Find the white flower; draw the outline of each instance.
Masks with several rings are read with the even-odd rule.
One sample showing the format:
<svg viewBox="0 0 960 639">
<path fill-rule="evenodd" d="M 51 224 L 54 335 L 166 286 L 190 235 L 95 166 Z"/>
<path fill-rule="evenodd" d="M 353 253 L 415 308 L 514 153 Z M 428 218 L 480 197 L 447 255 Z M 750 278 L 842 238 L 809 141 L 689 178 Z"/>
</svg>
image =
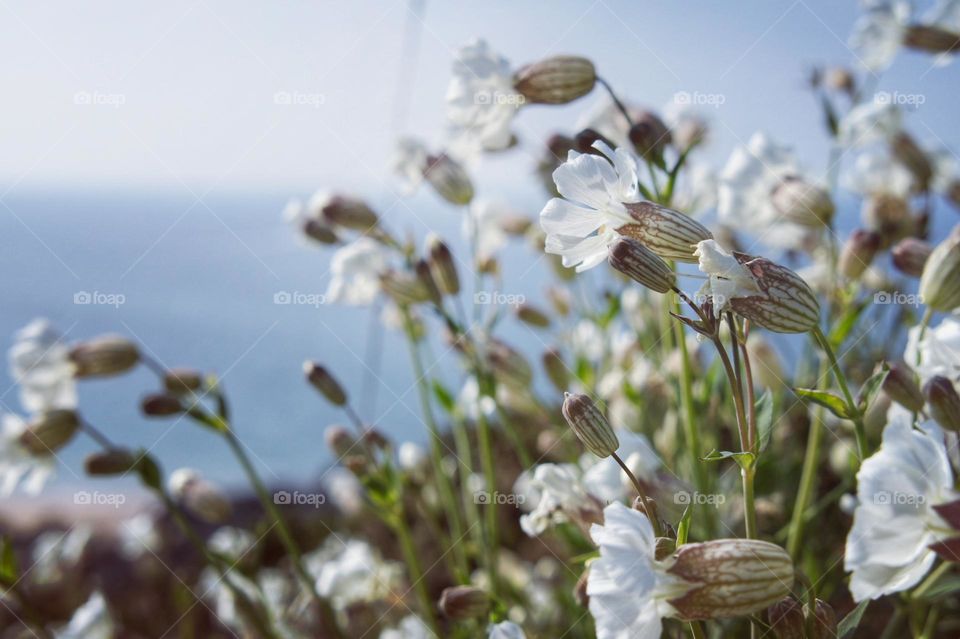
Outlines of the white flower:
<svg viewBox="0 0 960 639">
<path fill-rule="evenodd" d="M 887 141 L 902 130 L 902 110 L 891 101 L 877 100 L 863 103 L 851 109 L 841 120 L 838 126 L 838 139 L 844 145 L 854 147 L 862 147 L 877 141 Z"/>
<path fill-rule="evenodd" d="M 415 138 L 401 138 L 397 142 L 390 160 L 391 169 L 402 181 L 404 195 L 411 195 L 424 180 L 424 170 L 428 166 L 429 152 L 425 144 Z"/>
<path fill-rule="evenodd" d="M 57 531 L 46 532 L 37 537 L 31 549 L 32 559 L 31 577 L 38 583 L 47 584 L 58 582 L 66 576 L 75 574 L 84 553 L 92 536 L 92 529 L 87 525 L 79 525 L 65 532 Z"/>
<path fill-rule="evenodd" d="M 598 141 L 593 145 L 606 157 L 570 151 L 566 162 L 554 171 L 553 176 L 558 191 L 564 198 L 552 198 L 540 213 L 541 225 L 546 234 L 546 253 L 560 254 L 566 267 L 576 266 L 578 272 L 591 268 L 607 259 L 607 247 L 618 238 L 617 228 L 633 222 L 624 204 L 639 201 L 637 166 L 635 158 L 624 149 L 611 150 L 605 143 Z"/>
<path fill-rule="evenodd" d="M 487 639 L 525 639 L 526 637 L 521 627 L 514 623 L 509 621 L 489 625 Z"/>
<path fill-rule="evenodd" d="M 343 609 L 354 603 L 369 602 L 386 598 L 398 588 L 403 571 L 396 562 L 383 560 L 380 554 L 368 544 L 362 541 L 349 539 L 344 542 L 332 535 L 320 549 L 307 557 L 308 567 L 316 577 L 316 586 L 319 594 L 330 599 L 335 608 Z"/>
<path fill-rule="evenodd" d="M 925 331 L 922 341 L 920 337 L 920 326 L 910 328 L 906 349 L 904 353 L 904 361 L 916 370 L 923 382 L 934 376 L 942 376 L 954 381 L 960 380 L 960 318 L 956 315 L 948 315 L 935 327 L 930 327 Z M 918 350 L 920 359 L 917 364 Z"/>
<path fill-rule="evenodd" d="M 76 610 L 67 626 L 61 630 L 57 631 L 55 635 L 57 639 L 111 639 L 115 636 L 113 623 L 105 599 L 99 591 L 95 591 L 84 604 Z"/>
<path fill-rule="evenodd" d="M 435 635 L 424 622 L 423 620 L 414 615 L 408 615 L 401 620 L 397 627 L 384 630 L 380 635 L 378 639 L 434 639 Z"/>
<path fill-rule="evenodd" d="M 154 554 L 159 553 L 163 545 L 163 540 L 160 534 L 158 524 L 152 516 L 146 513 L 140 513 L 129 519 L 121 522 L 119 533 L 120 537 L 119 542 L 120 553 L 127 559 L 133 561 L 146 554 Z"/>
<path fill-rule="evenodd" d="M 894 403 L 889 412 L 881 448 L 863 463 L 858 473 L 858 505 L 854 514 L 854 522 L 846 543 L 845 570 L 852 572 L 850 590 L 856 602 L 908 589 L 920 581 L 933 565 L 937 555 L 928 545 L 955 534 L 933 509 L 934 505 L 955 499 L 957 495 L 953 490 L 954 481 L 941 429 L 932 421 L 926 421 L 914 430 L 912 413 Z"/>
<path fill-rule="evenodd" d="M 211 535 L 208 541 L 209 548 L 217 554 L 230 558 L 231 562 L 237 562 L 244 558 L 254 547 L 257 541 L 255 536 L 248 530 L 230 526 L 222 526 Z"/>
<path fill-rule="evenodd" d="M 468 242 L 475 242 L 478 262 L 482 263 L 496 256 L 497 252 L 506 244 L 508 238 L 502 226 L 502 221 L 512 215 L 511 208 L 500 202 L 485 200 L 475 200 L 471 203 L 469 215 L 464 217 L 462 229 L 463 235 Z"/>
<path fill-rule="evenodd" d="M 335 466 L 328 471 L 325 477 L 326 492 L 334 503 L 341 511 L 350 516 L 359 514 L 363 510 L 365 493 L 362 485 L 354 473 L 340 466 Z"/>
<path fill-rule="evenodd" d="M 849 39 L 849 45 L 862 64 L 871 71 L 876 72 L 884 70 L 889 66 L 901 46 L 911 12 L 910 3 L 906 0 L 868 0 L 865 4 L 867 11 L 856 21 Z"/>
<path fill-rule="evenodd" d="M 460 49 L 453 66 L 453 75 L 446 96 L 448 118 L 453 126 L 453 146 L 462 150 L 462 154 L 467 155 L 484 150 L 500 150 L 509 146 L 512 139 L 511 122 L 523 100 L 513 86 L 513 75 L 508 60 L 490 49 L 484 40 L 475 40 Z"/>
<path fill-rule="evenodd" d="M 604 502 L 622 500 L 629 492 L 633 491 L 632 485 L 628 488 L 628 479 L 622 469 L 612 457 L 601 459 L 591 456 L 584 455 L 580 463 L 585 469 L 583 476 L 583 482 L 586 489 L 590 494 Z M 640 479 L 647 481 L 654 479 L 661 465 L 661 461 L 648 440 L 644 435 L 623 429 L 615 429 L 620 445 L 616 453 Z"/>
<path fill-rule="evenodd" d="M 20 401 L 25 411 L 36 413 L 55 408 L 75 408 L 77 404 L 76 386 L 73 377 L 74 367 L 69 358 L 69 349 L 62 339 L 62 335 L 45 319 L 36 319 L 15 334 L 15 341 L 8 354 L 11 377 L 20 385 Z"/>
<path fill-rule="evenodd" d="M 415 443 L 407 441 L 402 443 L 399 447 L 398 452 L 398 465 L 403 470 L 412 473 L 421 472 L 425 469 L 428 462 L 428 457 L 426 451 L 419 445 Z"/>
<path fill-rule="evenodd" d="M 481 395 L 479 383 L 475 377 L 471 376 L 465 380 L 464 384 L 457 398 L 457 407 L 463 416 L 472 421 L 476 421 L 481 414 L 488 416 L 492 416 L 496 411 L 496 400 L 488 395 Z"/>
<path fill-rule="evenodd" d="M 331 259 L 331 279 L 325 296 L 332 301 L 361 306 L 371 304 L 381 289 L 379 275 L 387 269 L 389 253 L 384 246 L 372 239 L 365 237 L 360 237 L 353 242 L 335 251 Z"/>
<path fill-rule="evenodd" d="M 604 509 L 604 525 L 596 524 L 591 528 L 591 537 L 600 548 L 600 557 L 591 563 L 586 592 L 590 596 L 589 609 L 595 620 L 598 639 L 659 639 L 662 632 L 662 618 L 677 613 L 667 600 L 681 596 L 689 590 L 690 584 L 667 572 L 668 564 L 655 560 L 656 544 L 653 528 L 646 516 L 615 501 Z"/>
<path fill-rule="evenodd" d="M 579 514 L 594 511 L 599 518 L 600 503 L 589 496 L 580 480 L 580 470 L 576 465 L 545 463 L 536 466 L 531 474 L 519 479 L 517 492 L 529 496 L 536 505 L 530 512 L 521 516 L 520 523 L 522 530 L 529 536 L 534 537 L 540 535 L 551 526 L 571 521 L 571 517 L 580 519 Z"/>
<path fill-rule="evenodd" d="M 846 187 L 864 197 L 893 196 L 904 200 L 909 197 L 914 185 L 914 179 L 912 173 L 901 163 L 894 159 L 890 153 L 885 150 L 871 149 L 859 155 L 850 171 L 846 176 L 845 183 Z"/>
<path fill-rule="evenodd" d="M 0 496 L 10 496 L 18 486 L 22 486 L 24 492 L 31 495 L 37 495 L 53 475 L 55 467 L 55 457 L 51 455 L 34 455 L 20 443 L 20 439 L 27 427 L 26 422 L 17 416 L 10 414 L 3 414 L 0 426 Z"/>
<path fill-rule="evenodd" d="M 730 300 L 737 297 L 745 297 L 761 293 L 750 271 L 740 263 L 729 253 L 713 240 L 705 240 L 698 244 L 695 254 L 699 259 L 699 267 L 702 272 L 709 275 L 709 279 L 701 289 L 698 295 L 711 297 L 713 301 L 715 314 L 719 317 L 720 313 L 729 307 Z"/>
</svg>

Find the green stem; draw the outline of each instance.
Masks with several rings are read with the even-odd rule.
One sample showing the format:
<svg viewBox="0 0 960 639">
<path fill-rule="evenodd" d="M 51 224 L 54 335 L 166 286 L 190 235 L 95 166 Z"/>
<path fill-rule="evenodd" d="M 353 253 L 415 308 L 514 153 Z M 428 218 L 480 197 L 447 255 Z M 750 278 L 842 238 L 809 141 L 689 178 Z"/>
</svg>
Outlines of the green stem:
<svg viewBox="0 0 960 639">
<path fill-rule="evenodd" d="M 401 548 L 412 582 L 412 586 L 415 590 L 420 603 L 421 613 L 426 619 L 435 636 L 440 636 L 437 619 L 434 611 L 435 606 L 426 587 L 425 577 L 408 527 L 402 513 L 398 511 L 391 519 L 391 524 L 400 542 Z"/>
<path fill-rule="evenodd" d="M 689 626 L 690 632 L 693 639 L 706 639 L 705 633 L 699 621 L 690 621 Z"/>
<path fill-rule="evenodd" d="M 845 376 L 840 366 L 837 358 L 829 341 L 818 325 L 813 328 L 814 336 L 826 353 L 835 378 L 844 396 L 848 410 L 854 425 L 860 463 L 868 456 L 868 452 L 865 428 L 862 415 L 848 387 Z"/>
<path fill-rule="evenodd" d="M 943 575 L 950 571 L 953 565 L 949 562 L 943 562 L 938 568 L 931 572 L 927 577 L 910 595 L 913 600 L 921 597 L 928 592 Z"/>
<path fill-rule="evenodd" d="M 487 564 L 491 595 L 495 598 L 499 591 L 499 579 L 497 559 L 498 549 L 498 527 L 496 501 L 495 495 L 496 491 L 494 458 L 492 448 L 490 425 L 482 409 L 478 407 L 477 416 L 478 443 L 480 447 L 481 461 L 486 481 L 486 488 L 490 498 L 485 506 L 487 543 L 484 554 L 487 560 Z M 484 389 L 481 385 L 481 397 Z"/>
<path fill-rule="evenodd" d="M 798 559 L 805 521 L 804 515 L 812 498 L 815 489 L 817 473 L 820 460 L 820 451 L 824 434 L 823 409 L 818 405 L 813 411 L 802 469 L 799 487 L 790 523 L 787 544 L 787 550 L 794 560 Z M 822 379 L 826 373 L 826 363 L 822 362 L 817 379 Z"/>
</svg>

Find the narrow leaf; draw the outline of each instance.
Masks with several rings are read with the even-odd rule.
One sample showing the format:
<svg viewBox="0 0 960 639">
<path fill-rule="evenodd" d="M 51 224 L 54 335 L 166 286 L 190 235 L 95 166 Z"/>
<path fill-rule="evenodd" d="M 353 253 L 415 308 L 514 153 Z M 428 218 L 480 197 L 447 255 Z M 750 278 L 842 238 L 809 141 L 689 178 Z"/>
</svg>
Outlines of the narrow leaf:
<svg viewBox="0 0 960 639">
<path fill-rule="evenodd" d="M 742 452 L 718 451 L 714 450 L 701 460 L 706 461 L 719 461 L 727 459 L 733 459 L 743 468 L 750 468 L 754 463 L 756 456 L 750 452 Z"/>
<path fill-rule="evenodd" d="M 829 391 L 810 389 L 795 388 L 794 392 L 799 396 L 822 406 L 829 410 L 835 415 L 843 419 L 850 419 L 851 416 L 843 399 L 838 395 Z"/>
<path fill-rule="evenodd" d="M 845 639 L 852 636 L 859 625 L 867 607 L 872 600 L 866 599 L 856 606 L 838 625 L 837 634 L 838 639 Z"/>
<path fill-rule="evenodd" d="M 431 384 L 433 392 L 439 404 L 443 410 L 449 414 L 453 414 L 455 407 L 455 401 L 451 393 L 437 380 L 433 380 L 432 384 Z"/>
<path fill-rule="evenodd" d="M 768 388 L 755 403 L 756 422 L 758 438 L 758 452 L 762 452 L 768 444 L 771 436 L 774 422 L 773 415 L 773 396 Z"/>
<path fill-rule="evenodd" d="M 874 374 L 863 383 L 857 401 L 859 409 L 862 414 L 872 404 L 883 384 L 889 372 L 889 367 L 884 363 L 879 371 Z"/>
<path fill-rule="evenodd" d="M 677 533 L 676 546 L 678 547 L 687 543 L 693 510 L 690 506 L 687 506 L 677 526 Z"/>
</svg>

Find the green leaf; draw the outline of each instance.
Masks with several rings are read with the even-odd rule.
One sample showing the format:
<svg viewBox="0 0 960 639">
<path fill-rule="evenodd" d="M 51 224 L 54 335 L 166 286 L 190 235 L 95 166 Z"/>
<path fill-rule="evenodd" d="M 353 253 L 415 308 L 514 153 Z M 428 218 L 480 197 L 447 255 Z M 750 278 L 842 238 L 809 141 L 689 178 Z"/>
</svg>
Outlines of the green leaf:
<svg viewBox="0 0 960 639">
<path fill-rule="evenodd" d="M 795 388 L 794 392 L 799 396 L 822 406 L 829 410 L 835 415 L 843 419 L 852 419 L 844 400 L 838 395 L 829 391 L 810 389 Z"/>
<path fill-rule="evenodd" d="M 12 543 L 7 537 L 3 537 L 0 541 L 0 583 L 9 586 L 16 583 L 18 579 L 18 571 Z"/>
<path fill-rule="evenodd" d="M 755 410 L 758 441 L 757 451 L 762 452 L 769 443 L 774 423 L 773 414 L 773 396 L 770 390 L 766 389 L 760 397 L 755 403 Z"/>
<path fill-rule="evenodd" d="M 866 380 L 862 386 L 858 398 L 858 408 L 863 414 L 873 402 L 889 372 L 889 366 L 884 362 L 879 371 Z"/>
<path fill-rule="evenodd" d="M 844 639 L 851 636 L 857 628 L 864 614 L 867 607 L 872 600 L 866 599 L 856 606 L 838 625 L 837 636 L 840 639 Z"/>
<path fill-rule="evenodd" d="M 754 464 L 756 457 L 753 453 L 749 452 L 718 451 L 714 450 L 701 460 L 706 461 L 719 461 L 729 459 L 733 459 L 743 468 L 748 469 Z"/>
<path fill-rule="evenodd" d="M 929 588 L 921 595 L 920 599 L 927 600 L 935 600 L 947 595 L 956 594 L 960 589 L 960 576 L 949 576 L 951 577 L 942 578 Z"/>
<path fill-rule="evenodd" d="M 433 380 L 431 385 L 434 394 L 439 404 L 443 410 L 449 414 L 454 412 L 456 404 L 455 400 L 450 392 L 437 380 Z"/>
<path fill-rule="evenodd" d="M 677 526 L 677 531 L 676 546 L 678 547 L 687 543 L 691 521 L 692 520 L 693 508 L 687 506 Z"/>
<path fill-rule="evenodd" d="M 835 349 L 841 345 L 849 335 L 856 324 L 867 305 L 864 300 L 855 304 L 850 305 L 848 309 L 836 322 L 828 337 L 831 344 Z"/>
</svg>

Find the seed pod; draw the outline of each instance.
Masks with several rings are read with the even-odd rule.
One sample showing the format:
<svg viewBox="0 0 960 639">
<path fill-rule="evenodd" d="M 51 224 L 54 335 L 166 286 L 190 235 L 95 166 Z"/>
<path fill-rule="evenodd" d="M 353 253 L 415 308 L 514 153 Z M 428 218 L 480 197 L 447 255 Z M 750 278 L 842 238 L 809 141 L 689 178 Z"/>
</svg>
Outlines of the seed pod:
<svg viewBox="0 0 960 639">
<path fill-rule="evenodd" d="M 871 263 L 880 248 L 881 239 L 879 235 L 871 230 L 858 229 L 853 232 L 844 245 L 839 260 L 839 270 L 842 275 L 851 280 L 857 280 Z"/>
<path fill-rule="evenodd" d="M 889 367 L 889 371 L 882 385 L 883 391 L 892 399 L 912 412 L 918 412 L 923 408 L 924 398 L 920 388 L 915 379 L 914 372 L 908 366 L 893 362 Z"/>
<path fill-rule="evenodd" d="M 952 431 L 960 431 L 960 399 L 952 381 L 942 376 L 933 376 L 924 384 L 923 393 L 929 407 L 930 416 L 944 429 Z"/>
<path fill-rule="evenodd" d="M 489 595 L 481 589 L 473 586 L 455 586 L 444 589 L 441 595 L 438 606 L 443 615 L 451 620 L 460 621 L 485 617 L 489 611 L 490 603 Z"/>
<path fill-rule="evenodd" d="M 794 580 L 794 569 L 790 557 L 783 548 L 767 542 L 749 539 L 722 539 L 700 543 L 687 544 L 680 547 L 674 557 L 674 563 L 667 571 L 696 585 L 684 595 L 668 601 L 677 611 L 677 617 L 683 620 L 701 620 L 749 615 L 768 608 L 788 595 Z"/>
<path fill-rule="evenodd" d="M 442 297 L 441 292 L 433 276 L 429 263 L 425 259 L 421 259 L 416 262 L 415 269 L 417 278 L 426 290 L 429 300 L 436 304 L 440 304 Z"/>
<path fill-rule="evenodd" d="M 835 611 L 829 604 L 820 599 L 816 599 L 813 611 L 809 610 L 809 605 L 805 604 L 804 609 L 808 618 L 809 636 L 810 639 L 835 639 L 837 636 L 837 619 Z"/>
<path fill-rule="evenodd" d="M 803 279 L 791 270 L 762 257 L 754 257 L 735 252 L 735 258 L 750 271 L 763 294 L 743 297 L 735 297 L 730 300 L 730 304 L 734 311 L 768 330 L 781 333 L 797 333 L 809 331 L 818 323 L 820 312 L 819 303 L 814 293 Z"/>
<path fill-rule="evenodd" d="M 430 292 L 424 283 L 419 278 L 405 271 L 389 270 L 379 276 L 382 289 L 389 296 L 399 305 L 404 306 L 425 302 L 431 299 Z"/>
<path fill-rule="evenodd" d="M 960 226 L 956 226 L 946 239 L 934 248 L 925 266 L 920 280 L 919 291 L 924 304 L 929 308 L 940 311 L 950 311 L 960 305 Z"/>
<path fill-rule="evenodd" d="M 794 223 L 815 228 L 829 226 L 831 220 L 835 211 L 835 206 L 828 191 L 797 177 L 788 177 L 775 188 L 771 196 L 771 201 L 775 209 L 787 220 Z"/>
<path fill-rule="evenodd" d="M 201 390 L 204 382 L 204 377 L 200 372 L 193 369 L 183 368 L 176 368 L 168 371 L 164 377 L 164 386 L 168 392 L 176 394 L 187 394 Z"/>
<path fill-rule="evenodd" d="M 517 306 L 515 312 L 519 320 L 529 325 L 541 328 L 549 327 L 550 323 L 550 318 L 543 312 L 530 304 L 524 303 Z"/>
<path fill-rule="evenodd" d="M 564 362 L 559 349 L 555 348 L 550 348 L 542 355 L 542 363 L 548 377 L 557 390 L 563 391 L 564 389 L 569 388 L 570 374 Z"/>
<path fill-rule="evenodd" d="M 460 290 L 460 284 L 457 269 L 451 253 L 448 247 L 438 236 L 432 234 L 427 238 L 426 245 L 428 260 L 433 278 L 440 292 L 446 295 L 457 295 Z"/>
<path fill-rule="evenodd" d="M 589 93 L 594 87 L 596 80 L 596 72 L 592 62 L 584 57 L 560 55 L 547 58 L 526 66 L 517 71 L 514 77 L 514 87 L 529 103 L 554 104 L 563 104 L 571 102 Z"/>
<path fill-rule="evenodd" d="M 321 244 L 329 245 L 338 243 L 339 239 L 334 230 L 331 226 L 320 220 L 316 219 L 307 219 L 302 223 L 301 228 L 302 232 L 307 236 Z"/>
<path fill-rule="evenodd" d="M 227 496 L 216 486 L 202 477 L 198 471 L 186 468 L 180 468 L 171 473 L 168 483 L 171 496 L 189 512 L 196 517 L 207 523 L 216 524 L 222 523 L 228 519 L 232 512 L 232 505 Z"/>
<path fill-rule="evenodd" d="M 794 597 L 788 596 L 772 605 L 767 610 L 767 618 L 776 639 L 805 639 L 805 620 L 802 606 Z"/>
<path fill-rule="evenodd" d="M 927 155 L 919 146 L 910 135 L 904 132 L 900 132 L 894 136 L 891 142 L 891 148 L 896 159 L 908 169 L 916 181 L 919 191 L 926 191 L 933 177 L 933 166 Z"/>
<path fill-rule="evenodd" d="M 306 361 L 303 366 L 304 373 L 309 383 L 313 385 L 325 398 L 333 404 L 339 406 L 345 405 L 347 401 L 347 395 L 339 383 L 326 368 L 315 362 Z"/>
<path fill-rule="evenodd" d="M 89 455 L 84 463 L 87 474 L 93 476 L 111 476 L 124 474 L 136 468 L 138 457 L 130 451 L 123 449 L 114 449 Z"/>
<path fill-rule="evenodd" d="M 656 162 L 662 161 L 662 155 L 665 148 L 671 141 L 671 134 L 669 129 L 657 115 L 648 111 L 644 111 L 636 118 L 634 124 L 629 128 L 628 136 L 637 153 L 646 160 Z"/>
<path fill-rule="evenodd" d="M 922 24 L 912 24 L 907 27 L 903 39 L 904 46 L 913 49 L 930 53 L 947 53 L 956 51 L 960 45 L 960 37 L 955 33 L 935 26 Z"/>
<path fill-rule="evenodd" d="M 627 210 L 634 221 L 616 229 L 621 235 L 636 240 L 664 259 L 671 259 L 683 262 L 694 263 L 698 261 L 694 254 L 697 242 L 713 238 L 708 229 L 685 214 L 651 202 L 644 201 L 637 203 L 625 203 Z"/>
<path fill-rule="evenodd" d="M 141 410 L 145 416 L 154 417 L 162 417 L 180 414 L 184 412 L 185 408 L 178 396 L 171 393 L 155 393 L 145 396 L 141 401 Z"/>
<path fill-rule="evenodd" d="M 897 243 L 891 250 L 892 261 L 895 268 L 906 275 L 919 278 L 922 274 L 925 265 L 934 248 L 928 243 L 915 238 L 905 238 Z"/>
<path fill-rule="evenodd" d="M 123 373 L 134 367 L 140 359 L 139 351 L 134 343 L 124 337 L 108 335 L 90 340 L 79 344 L 72 349 L 69 356 L 76 368 L 74 376 L 78 378 L 111 376 Z"/>
<path fill-rule="evenodd" d="M 563 416 L 583 444 L 590 452 L 599 457 L 605 458 L 616 452 L 619 446 L 619 441 L 613 429 L 607 420 L 587 395 L 566 393 L 562 408 Z"/>
<path fill-rule="evenodd" d="M 429 156 L 424 171 L 424 176 L 438 194 L 450 203 L 457 205 L 468 205 L 473 198 L 474 189 L 468 174 L 460 164 L 445 154 Z"/>
<path fill-rule="evenodd" d="M 636 240 L 623 238 L 618 240 L 610 247 L 608 259 L 610 265 L 615 269 L 648 288 L 660 293 L 665 293 L 676 287 L 676 275 L 666 262 L 652 251 Z"/>
<path fill-rule="evenodd" d="M 377 215 L 363 200 L 349 196 L 335 195 L 326 199 L 319 207 L 320 218 L 332 226 L 345 228 L 360 231 L 366 231 L 378 225 L 379 220 Z"/>
<path fill-rule="evenodd" d="M 80 424 L 77 414 L 73 410 L 55 409 L 41 414 L 31 421 L 20 435 L 18 441 L 30 454 L 37 456 L 51 455 L 69 443 L 79 428 Z"/>
</svg>

